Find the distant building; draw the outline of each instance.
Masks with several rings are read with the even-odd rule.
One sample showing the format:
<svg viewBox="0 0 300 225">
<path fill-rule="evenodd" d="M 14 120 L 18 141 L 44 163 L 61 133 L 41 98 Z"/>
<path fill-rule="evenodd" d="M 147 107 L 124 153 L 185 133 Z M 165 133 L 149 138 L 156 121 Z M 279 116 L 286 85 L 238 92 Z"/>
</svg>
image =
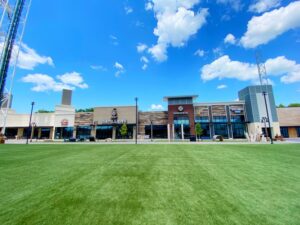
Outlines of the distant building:
<svg viewBox="0 0 300 225">
<path fill-rule="evenodd" d="M 136 106 L 123 106 L 95 107 L 93 112 L 75 113 L 75 108 L 71 105 L 72 101 L 72 91 L 68 90 L 63 91 L 61 104 L 55 107 L 54 113 L 34 113 L 32 121 L 32 131 L 28 130 L 29 114 L 18 114 L 12 109 L 8 109 L 7 126 L 5 133 L 7 137 L 12 139 L 19 138 L 26 138 L 29 131 L 32 138 L 41 139 L 67 139 L 72 137 L 79 138 L 87 138 L 93 135 L 97 140 L 112 139 L 119 139 L 123 138 L 120 132 L 121 125 L 126 123 L 128 130 L 126 138 L 133 139 L 138 131 L 138 137 L 148 139 L 153 133 L 153 138 L 162 139 L 188 139 L 191 135 L 195 135 L 195 127 L 197 123 L 201 124 L 203 131 L 202 138 L 212 139 L 216 135 L 221 135 L 225 138 L 236 139 L 240 139 L 245 138 L 245 134 L 258 134 L 272 131 L 273 136 L 282 134 L 285 137 L 300 137 L 300 108 L 292 108 L 276 109 L 275 101 L 272 86 L 249 86 L 239 92 L 239 101 L 233 102 L 197 103 L 198 95 L 172 96 L 163 98 L 168 104 L 168 110 L 157 112 L 138 112 L 138 130 L 136 120 Z M 267 102 L 271 128 L 266 121 L 266 109 L 262 92 L 267 92 Z M 3 123 L 3 115 L 0 115 L 0 127 Z"/>
</svg>

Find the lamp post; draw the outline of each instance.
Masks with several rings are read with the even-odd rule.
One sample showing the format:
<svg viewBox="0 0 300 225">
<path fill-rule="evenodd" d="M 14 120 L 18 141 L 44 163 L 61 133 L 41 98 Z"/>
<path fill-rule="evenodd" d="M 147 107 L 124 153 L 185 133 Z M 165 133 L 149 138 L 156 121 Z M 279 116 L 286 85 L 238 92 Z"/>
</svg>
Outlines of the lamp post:
<svg viewBox="0 0 300 225">
<path fill-rule="evenodd" d="M 32 119 L 33 109 L 35 102 L 32 102 L 31 105 L 31 111 L 30 116 L 29 125 L 27 133 L 26 145 L 27 143 L 28 145 L 29 135 L 31 135 L 31 128 L 32 124 L 31 123 Z"/>
<path fill-rule="evenodd" d="M 135 140 L 135 144 L 137 144 L 138 130 L 138 99 L 139 98 L 135 97 L 136 107 L 136 125 Z"/>
<path fill-rule="evenodd" d="M 150 118 L 151 132 L 151 142 L 153 142 L 153 119 L 151 114 Z"/>
</svg>

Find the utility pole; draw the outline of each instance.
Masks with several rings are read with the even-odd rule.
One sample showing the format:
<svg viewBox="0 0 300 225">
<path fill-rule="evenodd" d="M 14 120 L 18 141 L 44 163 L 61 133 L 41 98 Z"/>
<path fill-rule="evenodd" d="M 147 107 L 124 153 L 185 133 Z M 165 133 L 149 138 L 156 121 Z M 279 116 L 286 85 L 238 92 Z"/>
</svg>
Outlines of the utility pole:
<svg viewBox="0 0 300 225">
<path fill-rule="evenodd" d="M 28 144 L 29 138 L 30 135 L 31 137 L 31 132 L 32 124 L 31 123 L 32 119 L 33 109 L 35 102 L 32 102 L 31 105 L 31 110 L 29 122 L 29 127 L 28 128 L 27 135 L 26 144 Z"/>
<path fill-rule="evenodd" d="M 135 97 L 136 107 L 136 125 L 135 140 L 135 144 L 137 144 L 138 132 L 138 99 L 139 98 Z"/>
<path fill-rule="evenodd" d="M 268 96 L 267 89 L 268 88 L 267 81 L 267 73 L 266 69 L 265 64 L 262 60 L 261 58 L 261 54 L 258 52 L 256 52 L 256 59 L 258 71 L 260 82 L 260 84 L 262 92 L 264 99 L 265 106 L 267 119 L 270 130 L 270 136 L 271 144 L 273 144 L 272 130 L 271 123 L 269 115 L 269 111 L 267 101 L 267 94 Z M 266 83 L 264 86 L 263 81 L 264 77 L 266 79 Z M 266 132 L 267 134 L 267 131 Z"/>
</svg>

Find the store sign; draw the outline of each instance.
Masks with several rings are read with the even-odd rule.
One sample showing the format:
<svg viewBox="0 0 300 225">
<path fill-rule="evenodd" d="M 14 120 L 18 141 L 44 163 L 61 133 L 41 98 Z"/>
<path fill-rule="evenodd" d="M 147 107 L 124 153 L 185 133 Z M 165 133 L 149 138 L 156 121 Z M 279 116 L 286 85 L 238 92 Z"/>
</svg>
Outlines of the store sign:
<svg viewBox="0 0 300 225">
<path fill-rule="evenodd" d="M 128 120 L 104 120 L 103 119 L 102 124 L 110 124 L 108 125 L 115 124 L 124 124 L 125 123 L 126 125 L 127 121 Z"/>
<path fill-rule="evenodd" d="M 183 106 L 179 106 L 178 109 L 179 112 L 183 112 L 184 111 L 184 107 Z"/>
<path fill-rule="evenodd" d="M 188 112 L 174 112 L 175 115 L 188 115 Z"/>
<path fill-rule="evenodd" d="M 61 125 L 64 126 L 68 126 L 69 122 L 67 119 L 64 119 L 61 121 Z"/>
</svg>

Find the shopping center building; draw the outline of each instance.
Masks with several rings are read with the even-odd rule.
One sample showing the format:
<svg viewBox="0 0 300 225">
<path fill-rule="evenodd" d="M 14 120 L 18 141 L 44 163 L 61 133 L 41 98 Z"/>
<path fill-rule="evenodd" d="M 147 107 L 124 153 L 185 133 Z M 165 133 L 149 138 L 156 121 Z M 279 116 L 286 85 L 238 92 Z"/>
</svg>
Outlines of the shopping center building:
<svg viewBox="0 0 300 225">
<path fill-rule="evenodd" d="M 81 139 L 94 137 L 98 140 L 117 139 L 134 139 L 137 133 L 138 139 L 148 139 L 152 138 L 173 140 L 178 139 L 188 139 L 195 134 L 195 130 L 196 124 L 200 124 L 203 131 L 202 138 L 211 139 L 216 135 L 220 135 L 225 138 L 234 139 L 242 139 L 250 135 L 264 134 L 269 135 L 272 130 L 272 136 L 296 137 L 300 137 L 300 108 L 293 108 L 277 109 L 275 103 L 273 88 L 270 86 L 250 86 L 245 88 L 238 93 L 239 101 L 227 102 L 199 103 L 197 95 L 172 96 L 164 97 L 164 101 L 167 102 L 168 107 L 167 111 L 153 112 L 144 112 L 137 110 L 136 106 L 121 106 L 95 107 L 93 112 L 76 113 L 75 109 L 72 105 L 72 91 L 64 89 L 62 97 L 61 104 L 56 106 L 54 112 L 50 113 L 34 113 L 32 117 L 31 128 L 29 128 L 30 115 L 26 114 L 19 114 L 10 108 L 11 104 L 7 104 L 8 110 L 3 106 L 1 111 L 7 113 L 5 134 L 8 139 L 19 139 L 26 138 L 28 133 L 32 139 L 67 139 L 72 137 Z M 121 135 L 120 128 L 125 123 L 128 131 L 125 137 Z M 0 121 L 2 128 L 5 120 L 3 113 L 0 116 Z M 265 93 L 268 111 L 268 117 L 263 93 Z M 266 118 L 270 119 L 271 128 L 269 122 Z"/>
</svg>

